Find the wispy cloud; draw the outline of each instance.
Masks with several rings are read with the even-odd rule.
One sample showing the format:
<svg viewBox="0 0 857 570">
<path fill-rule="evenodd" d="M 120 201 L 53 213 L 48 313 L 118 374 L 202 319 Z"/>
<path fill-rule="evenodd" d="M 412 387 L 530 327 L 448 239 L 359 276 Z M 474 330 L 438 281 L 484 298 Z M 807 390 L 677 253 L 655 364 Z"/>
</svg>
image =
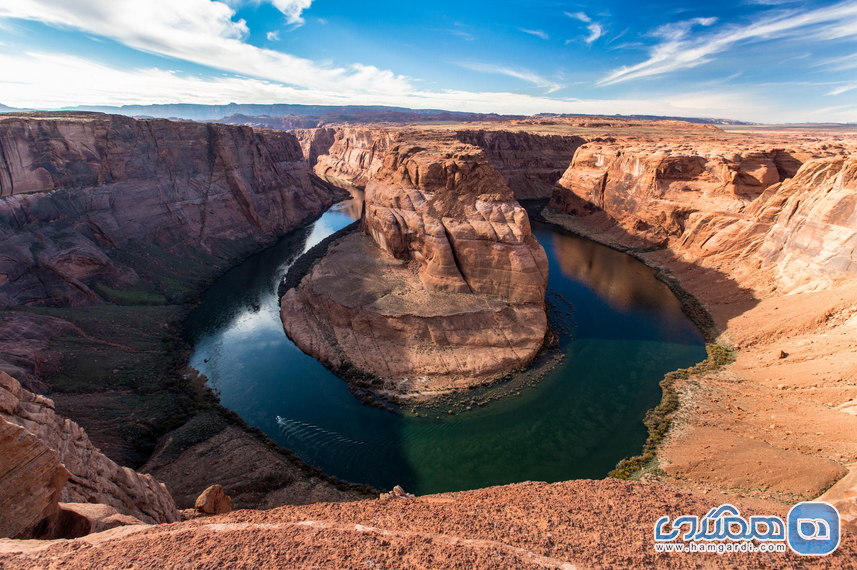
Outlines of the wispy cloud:
<svg viewBox="0 0 857 570">
<path fill-rule="evenodd" d="M 699 18 L 664 25 L 656 29 L 652 35 L 662 40 L 650 49 L 649 59 L 636 65 L 622 67 L 613 71 L 600 81 L 597 85 L 609 85 L 631 80 L 658 75 L 695 67 L 712 61 L 714 55 L 730 49 L 738 44 L 799 36 L 805 41 L 824 41 L 857 36 L 857 1 L 850 0 L 829 7 L 812 10 L 780 12 L 760 19 L 748 25 L 740 26 L 726 26 L 717 31 L 700 35 L 690 34 L 696 28 L 713 26 L 717 19 L 709 18 Z"/>
<path fill-rule="evenodd" d="M 266 38 L 270 41 L 278 41 L 280 40 L 279 33 L 276 31 L 271 31 L 266 34 Z"/>
<path fill-rule="evenodd" d="M 566 86 L 549 80 L 529 70 L 513 68 L 504 66 L 477 62 L 455 62 L 455 65 L 478 72 L 504 75 L 522 80 L 532 84 L 537 87 L 546 89 L 548 94 L 556 92 Z"/>
<path fill-rule="evenodd" d="M 849 91 L 857 89 L 857 83 L 852 83 L 854 84 L 845 85 L 837 88 L 829 92 L 828 95 L 836 96 Z"/>
<path fill-rule="evenodd" d="M 585 24 L 589 34 L 588 36 L 584 38 L 584 42 L 590 45 L 601 37 L 604 33 L 603 27 L 600 23 L 593 21 L 593 19 L 585 13 L 581 11 L 572 13 L 567 11 L 563 13 L 568 17 L 579 21 Z M 565 43 L 570 43 L 570 40 Z"/>
<path fill-rule="evenodd" d="M 549 40 L 549 35 L 545 32 L 541 30 L 533 30 L 522 28 L 518 28 L 518 30 L 524 33 L 532 35 L 540 38 L 544 40 Z"/>
<path fill-rule="evenodd" d="M 303 25 L 305 21 L 302 16 L 302 12 L 311 6 L 313 0 L 218 0 L 231 8 L 237 9 L 247 5 L 259 6 L 263 3 L 270 3 L 286 16 L 287 23 L 296 27 Z"/>
</svg>

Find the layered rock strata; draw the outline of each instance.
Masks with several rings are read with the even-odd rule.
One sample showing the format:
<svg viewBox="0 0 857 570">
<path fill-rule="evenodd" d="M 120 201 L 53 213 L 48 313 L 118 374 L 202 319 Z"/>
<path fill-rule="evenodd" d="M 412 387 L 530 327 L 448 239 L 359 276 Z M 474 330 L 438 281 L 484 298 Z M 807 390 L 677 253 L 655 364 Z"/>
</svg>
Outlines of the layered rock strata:
<svg viewBox="0 0 857 570">
<path fill-rule="evenodd" d="M 648 264 L 660 268 L 708 308 L 723 342 L 735 348 L 735 362 L 716 372 L 701 372 L 674 384 L 681 405 L 672 420 L 673 427 L 657 452 L 662 480 L 681 487 L 788 504 L 813 499 L 846 473 L 845 466 L 857 460 L 857 448 L 851 435 L 857 428 L 855 405 L 857 274 L 857 179 L 854 141 L 844 137 L 801 136 L 792 142 L 756 137 L 725 146 L 717 141 L 701 140 L 695 145 L 673 140 L 596 143 L 582 146 L 554 193 L 546 218 L 581 234 L 632 252 Z M 850 498 L 853 480 L 841 494 Z"/>
<path fill-rule="evenodd" d="M 828 149 L 820 159 L 805 150 L 800 152 L 751 150 L 737 151 L 714 147 L 703 152 L 666 145 L 590 144 L 581 147 L 552 194 L 551 208 L 589 220 L 587 224 L 620 235 L 615 226 L 625 231 L 624 239 L 651 246 L 668 248 L 682 258 L 713 267 L 735 263 L 734 273 L 750 276 L 761 269 L 773 275 L 781 293 L 808 287 L 820 288 L 837 279 L 855 276 L 854 245 L 857 239 L 855 228 L 855 160 L 843 150 Z"/>
<path fill-rule="evenodd" d="M 392 129 L 349 127 L 342 127 L 334 129 L 316 129 L 294 131 L 301 143 L 305 158 L 313 167 L 315 173 L 320 176 L 340 179 L 362 188 L 381 169 L 384 157 L 388 149 L 405 136 L 405 132 Z"/>
<path fill-rule="evenodd" d="M 391 148 L 367 184 L 362 234 L 347 237 L 331 245 L 324 259 L 314 267 L 298 286 L 282 297 L 282 319 L 287 333 L 302 349 L 337 368 L 353 369 L 386 380 L 385 389 L 408 394 L 437 391 L 481 383 L 531 361 L 542 345 L 547 326 L 544 303 L 548 267 L 546 255 L 531 232 L 527 215 L 480 149 L 446 140 L 415 140 Z"/>
<path fill-rule="evenodd" d="M 40 484 L 41 491 L 30 496 L 34 500 L 47 497 L 69 503 L 98 503 L 111 506 L 121 513 L 151 524 L 180 521 L 174 501 L 167 488 L 152 477 L 118 465 L 101 453 L 91 442 L 85 433 L 76 423 L 58 416 L 51 400 L 24 390 L 14 378 L 0 372 L 0 419 L 4 436 L 0 456 L 16 465 L 6 476 L 0 476 L 3 489 L 19 492 L 28 485 L 41 481 L 50 481 L 50 485 Z M 27 481 L 11 476 L 15 469 L 27 468 L 37 458 L 44 466 L 41 473 Z M 27 457 L 16 455 L 16 449 L 31 450 Z M 30 513 L 44 513 L 43 509 L 29 508 Z"/>
<path fill-rule="evenodd" d="M 179 123 L 162 120 L 139 121 L 123 117 L 92 114 L 5 116 L 0 121 L 0 239 L 5 244 L 0 260 L 0 306 L 31 304 L 85 306 L 103 302 L 90 285 L 96 280 L 116 290 L 135 286 L 140 268 L 116 261 L 114 252 L 144 241 L 178 254 L 223 259 L 243 254 L 296 227 L 304 219 L 321 211 L 335 199 L 336 191 L 311 174 L 296 138 L 290 133 L 211 124 Z"/>
<path fill-rule="evenodd" d="M 539 199 L 551 197 L 554 186 L 566 170 L 572 159 L 576 150 L 588 141 L 580 136 L 568 136 L 539 134 L 501 130 L 463 130 L 456 133 L 456 137 L 459 141 L 482 148 L 491 163 L 503 177 L 517 199 Z"/>
</svg>

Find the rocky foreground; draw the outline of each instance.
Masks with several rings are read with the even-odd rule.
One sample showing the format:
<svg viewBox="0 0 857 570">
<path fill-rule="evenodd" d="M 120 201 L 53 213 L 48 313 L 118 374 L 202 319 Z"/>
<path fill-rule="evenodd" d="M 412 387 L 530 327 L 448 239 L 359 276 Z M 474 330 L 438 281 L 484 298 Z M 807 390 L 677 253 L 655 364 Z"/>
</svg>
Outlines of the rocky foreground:
<svg viewBox="0 0 857 570">
<path fill-rule="evenodd" d="M 0 566 L 7 569 L 70 568 L 136 569 L 281 567 L 299 569 L 327 568 L 440 569 L 551 569 L 574 570 L 672 568 L 845 569 L 857 567 L 857 536 L 844 534 L 838 551 L 826 558 L 802 558 L 790 552 L 777 554 L 717 554 L 655 553 L 652 540 L 653 522 L 664 515 L 703 514 L 722 503 L 718 498 L 702 498 L 664 485 L 610 481 L 572 481 L 554 484 L 528 483 L 409 499 L 372 500 L 346 504 L 323 504 L 258 511 L 243 511 L 171 525 L 125 527 L 71 541 L 0 541 Z M 760 513 L 742 508 L 743 516 Z"/>
</svg>

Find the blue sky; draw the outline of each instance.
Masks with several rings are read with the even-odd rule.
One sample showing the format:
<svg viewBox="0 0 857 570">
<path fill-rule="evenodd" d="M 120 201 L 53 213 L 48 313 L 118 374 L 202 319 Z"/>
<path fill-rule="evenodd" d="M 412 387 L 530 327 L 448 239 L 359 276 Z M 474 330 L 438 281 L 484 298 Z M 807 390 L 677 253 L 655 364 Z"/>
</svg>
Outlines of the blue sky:
<svg viewBox="0 0 857 570">
<path fill-rule="evenodd" d="M 544 112 L 702 116 L 773 122 L 804 121 L 857 122 L 857 2 L 792 2 L 785 0 L 742 0 L 718 3 L 601 1 L 470 2 L 441 0 L 432 2 L 301 0 L 0 0 L 0 103 L 12 106 L 51 108 L 78 104 L 231 103 L 383 104 L 409 107 L 526 114 Z"/>
</svg>

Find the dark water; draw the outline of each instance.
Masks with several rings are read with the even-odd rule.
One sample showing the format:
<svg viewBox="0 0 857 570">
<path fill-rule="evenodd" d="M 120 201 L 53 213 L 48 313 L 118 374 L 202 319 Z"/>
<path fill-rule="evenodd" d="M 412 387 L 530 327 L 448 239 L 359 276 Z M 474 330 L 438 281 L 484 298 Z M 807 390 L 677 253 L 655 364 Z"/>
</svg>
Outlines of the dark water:
<svg viewBox="0 0 857 570">
<path fill-rule="evenodd" d="M 225 274 L 202 297 L 202 303 L 186 320 L 185 333 L 193 348 L 191 365 L 203 372 L 221 395 L 222 403 L 312 464 L 345 480 L 389 488 L 397 484 L 418 494 L 476 488 L 527 480 L 551 481 L 604 477 L 623 457 L 638 454 L 645 440 L 644 414 L 661 400 L 659 382 L 666 372 L 696 363 L 705 357 L 702 335 L 680 309 L 679 302 L 649 269 L 630 257 L 589 241 L 556 233 L 546 226 L 533 227 L 550 260 L 549 299 L 554 306 L 552 317 L 573 335 L 562 335 L 560 346 L 567 358 L 540 383 L 516 396 L 462 414 L 434 419 L 394 414 L 360 404 L 346 389 L 345 384 L 286 338 L 279 319 L 276 291 L 283 274 L 299 254 L 359 216 L 359 201 L 335 206 L 311 227 L 299 230 Z M 278 426 L 276 415 L 287 420 Z"/>
</svg>

